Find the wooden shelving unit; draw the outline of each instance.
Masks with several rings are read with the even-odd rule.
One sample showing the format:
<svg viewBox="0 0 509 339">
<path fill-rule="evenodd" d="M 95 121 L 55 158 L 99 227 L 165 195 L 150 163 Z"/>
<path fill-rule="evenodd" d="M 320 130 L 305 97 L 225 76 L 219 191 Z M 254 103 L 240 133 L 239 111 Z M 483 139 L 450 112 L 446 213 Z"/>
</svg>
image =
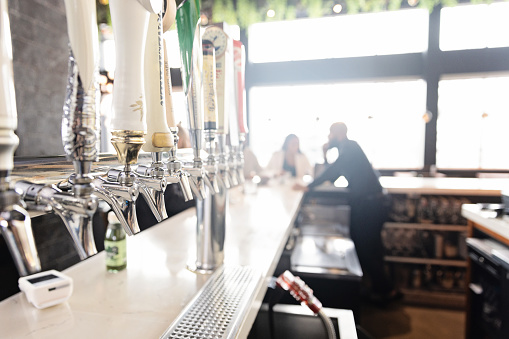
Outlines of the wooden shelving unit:
<svg viewBox="0 0 509 339">
<path fill-rule="evenodd" d="M 398 288 L 402 291 L 405 302 L 422 305 L 456 308 L 466 308 L 466 290 L 464 283 L 466 277 L 467 259 L 465 239 L 468 232 L 468 227 L 464 219 L 458 217 L 458 201 L 465 202 L 466 198 L 462 195 L 448 194 L 443 195 L 411 192 L 404 194 L 392 192 L 393 204 L 392 215 L 396 220 L 384 223 L 384 228 L 387 254 L 384 258 L 388 266 L 395 277 Z M 454 247 L 452 254 L 445 251 L 445 242 Z M 408 210 L 402 209 L 404 205 Z M 404 213 L 399 215 L 393 213 Z M 434 205 L 430 206 L 432 201 Z"/>
</svg>

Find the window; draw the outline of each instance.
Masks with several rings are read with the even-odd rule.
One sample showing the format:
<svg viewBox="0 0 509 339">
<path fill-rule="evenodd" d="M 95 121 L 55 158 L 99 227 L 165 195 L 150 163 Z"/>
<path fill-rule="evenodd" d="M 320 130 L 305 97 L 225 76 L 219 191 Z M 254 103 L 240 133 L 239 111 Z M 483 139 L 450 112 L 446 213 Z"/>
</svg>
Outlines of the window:
<svg viewBox="0 0 509 339">
<path fill-rule="evenodd" d="M 441 11 L 440 36 L 440 49 L 444 51 L 457 50 L 501 47 L 505 47 L 509 46 L 509 20 L 509 3 L 499 3 L 476 5 L 464 5 L 453 7 L 443 8 Z"/>
<path fill-rule="evenodd" d="M 422 118 L 426 110 L 425 106 L 426 84 L 423 80 L 408 80 L 410 81 L 347 83 L 316 85 L 253 87 L 250 92 L 250 120 L 251 146 L 263 167 L 267 164 L 273 152 L 280 149 L 286 136 L 291 133 L 297 134 L 300 140 L 301 149 L 308 157 L 312 163 L 323 162 L 321 145 L 326 142 L 331 122 L 344 121 L 349 129 L 349 137 L 359 143 L 375 168 L 406 168 L 419 169 L 423 167 L 425 122 Z"/>
<path fill-rule="evenodd" d="M 405 10 L 353 15 L 344 15 L 315 19 L 302 19 L 291 21 L 260 23 L 249 26 L 249 61 L 254 63 L 325 59 L 330 58 L 394 54 L 421 52 L 427 50 L 428 24 L 428 11 L 420 9 Z"/>
<path fill-rule="evenodd" d="M 509 88 L 509 77 L 505 76 L 496 77 L 461 79 L 449 79 L 441 80 L 439 84 L 439 113 L 437 123 L 437 167 L 444 169 L 509 169 L 509 156 L 499 151 L 509 149 L 509 135 L 506 130 L 509 125 L 509 99 L 507 95 Z"/>
</svg>

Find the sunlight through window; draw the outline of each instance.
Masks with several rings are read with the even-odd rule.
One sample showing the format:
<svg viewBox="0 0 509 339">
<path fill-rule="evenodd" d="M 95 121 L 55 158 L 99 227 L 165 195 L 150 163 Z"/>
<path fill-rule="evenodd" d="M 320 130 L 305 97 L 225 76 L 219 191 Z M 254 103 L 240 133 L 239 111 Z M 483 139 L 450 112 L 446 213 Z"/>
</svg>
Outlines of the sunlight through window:
<svg viewBox="0 0 509 339">
<path fill-rule="evenodd" d="M 376 168 L 419 168 L 423 167 L 425 122 L 422 118 L 425 108 L 426 83 L 422 80 L 411 81 L 327 84 L 323 85 L 313 85 L 258 87 L 252 88 L 250 92 L 250 110 L 251 146 L 262 166 L 266 165 L 272 153 L 280 149 L 286 136 L 293 132 L 299 137 L 301 149 L 313 163 L 323 163 L 322 146 L 326 141 L 331 123 L 342 120 L 348 125 L 350 138 L 359 142 L 373 164 Z"/>
<path fill-rule="evenodd" d="M 425 51 L 427 47 L 428 27 L 428 11 L 421 9 L 411 9 L 405 10 L 329 17 L 313 19 L 302 19 L 290 21 L 259 23 L 249 27 L 249 60 L 254 63 L 320 59 L 408 53 L 415 53 Z"/>
</svg>

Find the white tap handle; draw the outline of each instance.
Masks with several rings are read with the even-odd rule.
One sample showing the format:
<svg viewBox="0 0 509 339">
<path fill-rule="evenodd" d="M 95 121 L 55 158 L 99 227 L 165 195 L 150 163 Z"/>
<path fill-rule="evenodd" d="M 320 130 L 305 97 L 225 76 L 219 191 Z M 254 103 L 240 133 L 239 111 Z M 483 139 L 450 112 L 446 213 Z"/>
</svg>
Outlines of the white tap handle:
<svg viewBox="0 0 509 339">
<path fill-rule="evenodd" d="M 169 127 L 177 127 L 172 99 L 172 89 L 170 69 L 169 61 L 168 56 L 168 51 L 166 41 L 163 36 L 163 44 L 164 66 L 164 85 L 165 103 L 166 117 L 167 123 Z M 163 33 L 169 30 L 175 21 L 176 9 L 176 2 L 173 0 L 167 0 L 166 5 L 165 12 L 163 18 Z"/>
<path fill-rule="evenodd" d="M 166 117 L 165 89 L 164 76 L 162 33 L 162 19 L 160 14 L 150 14 L 145 51 L 145 80 L 144 78 L 147 113 L 146 117 L 147 129 L 146 143 L 144 144 L 142 149 L 147 152 L 157 152 L 168 151 L 174 144 L 173 135 L 169 129 Z"/>
<path fill-rule="evenodd" d="M 164 88 L 165 100 L 166 104 L 165 106 L 166 116 L 166 120 L 169 127 L 177 127 L 174 111 L 173 103 L 172 98 L 172 89 L 170 69 L 167 50 L 166 40 L 163 40 L 164 65 Z"/>
<path fill-rule="evenodd" d="M 175 23 L 176 9 L 176 4 L 175 0 L 167 0 L 169 1 L 165 1 L 166 7 L 164 10 L 163 23 L 163 33 L 169 30 L 174 23 Z"/>
<path fill-rule="evenodd" d="M 10 27 L 7 0 L 0 0 L 0 42 L 1 58 L 0 63 L 1 67 L 0 80 L 1 81 L 0 88 L 0 171 L 10 171 L 14 168 L 13 159 L 14 152 L 19 142 L 19 138 L 13 133 L 17 126 L 17 114 L 14 83 L 12 63 L 13 59 L 12 52 L 12 47 Z"/>
<path fill-rule="evenodd" d="M 248 132 L 246 112 L 246 104 L 245 81 L 245 48 L 242 42 L 238 40 L 233 40 L 234 50 L 235 79 L 236 99 L 236 104 L 238 116 L 239 129 L 239 133 L 244 134 Z"/>
<path fill-rule="evenodd" d="M 163 4 L 164 0 L 137 0 L 146 10 L 153 14 L 156 14 L 160 12 L 163 7 Z"/>
<path fill-rule="evenodd" d="M 84 89 L 89 90 L 94 84 L 94 80 L 95 72 L 99 64 L 99 57 L 98 34 L 96 12 L 96 4 L 94 0 L 65 0 L 65 6 L 66 10 L 68 34 L 72 51 L 78 67 L 82 83 Z"/>
<path fill-rule="evenodd" d="M 146 111 L 144 87 L 144 58 L 146 39 L 150 13 L 138 0 L 110 0 L 110 10 L 115 42 L 116 58 L 115 81 L 113 93 L 113 101 L 111 126 L 112 130 L 146 131 Z M 147 0 L 145 4 L 151 2 Z"/>
<path fill-rule="evenodd" d="M 213 42 L 216 52 L 215 56 L 216 60 L 216 87 L 218 114 L 217 125 L 217 133 L 222 134 L 227 134 L 231 125 L 229 121 L 231 107 L 231 99 L 233 84 L 233 41 L 227 33 L 228 27 L 224 22 L 221 26 L 211 26 L 206 28 L 202 38 Z"/>
</svg>

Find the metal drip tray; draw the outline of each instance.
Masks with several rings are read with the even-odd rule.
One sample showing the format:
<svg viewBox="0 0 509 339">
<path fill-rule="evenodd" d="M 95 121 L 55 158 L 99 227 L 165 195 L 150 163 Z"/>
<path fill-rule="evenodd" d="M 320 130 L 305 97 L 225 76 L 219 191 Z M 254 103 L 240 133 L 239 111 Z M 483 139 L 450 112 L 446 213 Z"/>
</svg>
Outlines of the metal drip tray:
<svg viewBox="0 0 509 339">
<path fill-rule="evenodd" d="M 327 236 L 313 236 L 303 235 L 298 238 L 295 247 L 291 256 L 291 268 L 296 272 L 300 272 L 329 274 L 351 275 L 361 277 L 363 274 L 356 254 L 355 247 L 352 240 L 344 237 L 331 235 Z"/>
<path fill-rule="evenodd" d="M 217 270 L 160 338 L 166 339 L 195 338 L 208 338 L 212 339 L 233 338 L 238 330 L 246 313 L 249 309 L 251 302 L 255 296 L 255 290 L 262 277 L 258 271 L 249 266 L 223 266 Z"/>
</svg>

